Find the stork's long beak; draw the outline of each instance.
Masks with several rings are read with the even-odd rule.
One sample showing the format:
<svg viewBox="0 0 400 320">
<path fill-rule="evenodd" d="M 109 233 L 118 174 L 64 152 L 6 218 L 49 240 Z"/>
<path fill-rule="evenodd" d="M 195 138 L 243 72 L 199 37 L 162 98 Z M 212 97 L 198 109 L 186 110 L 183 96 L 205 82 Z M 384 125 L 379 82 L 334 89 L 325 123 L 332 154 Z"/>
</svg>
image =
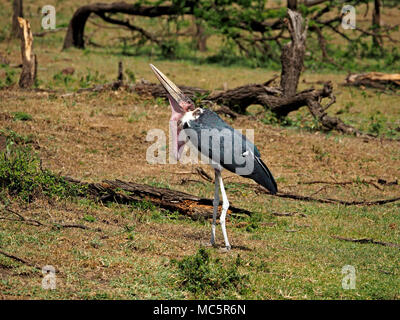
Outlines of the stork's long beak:
<svg viewBox="0 0 400 320">
<path fill-rule="evenodd" d="M 166 76 L 151 63 L 150 66 L 155 74 L 157 78 L 168 93 L 168 97 L 170 101 L 172 109 L 176 112 L 182 114 L 186 112 L 194 109 L 194 103 Z M 173 99 L 171 102 L 171 98 Z"/>
<path fill-rule="evenodd" d="M 194 103 L 170 80 L 160 71 L 154 65 L 150 64 L 150 66 L 158 79 L 167 92 L 167 95 L 170 103 L 172 114 L 170 121 L 170 125 L 172 144 L 173 154 L 178 161 L 182 152 L 186 141 L 180 141 L 180 135 L 181 129 L 177 122 L 184 116 L 184 114 L 189 111 L 194 110 Z"/>
<path fill-rule="evenodd" d="M 157 78 L 165 89 L 166 89 L 170 96 L 179 104 L 184 97 L 185 97 L 181 90 L 170 80 L 159 70 L 153 65 L 151 63 L 150 66 L 155 74 Z"/>
</svg>

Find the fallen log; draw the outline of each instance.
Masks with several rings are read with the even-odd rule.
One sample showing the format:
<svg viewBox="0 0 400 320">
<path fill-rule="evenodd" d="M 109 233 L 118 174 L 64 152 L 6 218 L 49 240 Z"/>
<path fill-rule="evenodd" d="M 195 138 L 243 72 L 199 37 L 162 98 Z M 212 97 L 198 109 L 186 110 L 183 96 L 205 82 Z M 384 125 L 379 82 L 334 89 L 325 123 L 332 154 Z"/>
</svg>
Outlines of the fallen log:
<svg viewBox="0 0 400 320">
<path fill-rule="evenodd" d="M 88 183 L 73 179 L 69 177 L 63 177 L 70 182 L 82 186 L 86 186 L 88 195 L 98 201 L 107 202 L 114 202 L 126 204 L 148 201 L 154 205 L 163 209 L 174 212 L 176 211 L 183 215 L 189 216 L 193 220 L 212 218 L 213 209 L 213 199 L 203 198 L 183 192 L 159 187 L 155 187 L 144 184 L 140 184 L 132 182 L 126 182 L 119 180 L 105 180 L 100 183 Z M 281 192 L 274 196 L 303 201 L 312 201 L 329 204 L 340 204 L 348 206 L 353 205 L 362 205 L 366 206 L 379 205 L 400 201 L 400 197 L 396 198 L 372 201 L 348 201 L 336 199 L 323 199 Z M 251 216 L 254 212 L 234 206 L 230 206 L 227 213 L 231 215 L 240 214 L 245 214 Z M 271 195 L 267 189 L 257 185 L 241 184 L 241 185 L 250 187 L 256 192 Z"/>
<path fill-rule="evenodd" d="M 370 73 L 354 74 L 349 74 L 346 79 L 346 85 L 370 87 L 383 90 L 390 89 L 396 89 L 400 88 L 400 73 L 395 74 L 391 74 L 376 72 L 368 72 Z"/>
<path fill-rule="evenodd" d="M 285 117 L 291 112 L 299 109 L 306 105 L 312 115 L 321 125 L 322 129 L 328 131 L 335 130 L 341 133 L 369 138 L 373 138 L 372 135 L 365 134 L 353 127 L 346 124 L 339 118 L 328 115 L 326 111 L 335 101 L 332 90 L 332 84 L 328 82 L 324 84 L 323 89 L 310 89 L 299 92 L 292 96 L 283 96 L 280 88 L 267 87 L 262 84 L 250 84 L 225 91 L 216 93 L 211 93 L 208 91 L 197 87 L 179 86 L 185 94 L 192 98 L 196 98 L 200 95 L 204 95 L 203 103 L 211 102 L 228 108 L 235 113 L 241 114 L 245 114 L 247 107 L 254 104 L 260 105 L 276 114 L 279 117 Z M 140 94 L 145 94 L 150 95 L 155 98 L 162 98 L 167 99 L 166 93 L 162 86 L 160 85 L 144 81 L 131 86 L 125 87 L 130 91 Z M 331 100 L 325 107 L 319 102 L 324 98 L 328 98 Z M 232 117 L 230 113 L 221 108 L 220 113 L 225 113 Z"/>
<path fill-rule="evenodd" d="M 172 212 L 177 211 L 181 214 L 188 216 L 195 220 L 202 218 L 211 218 L 213 211 L 213 199 L 202 198 L 186 193 L 165 188 L 155 187 L 143 184 L 139 184 L 132 182 L 126 182 L 119 180 L 105 180 L 101 183 L 85 183 L 70 178 L 66 178 L 70 182 L 86 186 L 89 195 L 100 201 L 106 202 L 111 201 L 121 203 L 133 203 L 137 202 L 148 201 L 157 206 Z M 229 206 L 228 214 L 242 214 L 253 215 L 250 211 L 233 206 Z"/>
</svg>

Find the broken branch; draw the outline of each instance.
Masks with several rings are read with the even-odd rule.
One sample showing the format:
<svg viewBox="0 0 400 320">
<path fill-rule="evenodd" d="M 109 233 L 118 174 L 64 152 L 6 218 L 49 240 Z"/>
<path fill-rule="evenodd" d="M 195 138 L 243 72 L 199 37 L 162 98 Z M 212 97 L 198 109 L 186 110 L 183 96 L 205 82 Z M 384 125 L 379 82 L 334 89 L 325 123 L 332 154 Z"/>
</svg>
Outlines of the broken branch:
<svg viewBox="0 0 400 320">
<path fill-rule="evenodd" d="M 385 246 L 400 248 L 400 244 L 377 241 L 370 238 L 361 238 L 359 239 L 347 238 L 333 235 L 332 238 L 344 241 L 366 244 L 370 243 Z"/>
</svg>

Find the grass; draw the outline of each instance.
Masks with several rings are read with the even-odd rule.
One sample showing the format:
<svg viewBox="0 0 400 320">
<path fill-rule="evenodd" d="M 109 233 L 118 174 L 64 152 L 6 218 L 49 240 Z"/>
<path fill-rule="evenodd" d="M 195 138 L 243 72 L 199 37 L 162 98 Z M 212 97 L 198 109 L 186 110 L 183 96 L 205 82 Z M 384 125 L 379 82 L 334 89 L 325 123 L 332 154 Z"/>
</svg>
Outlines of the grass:
<svg viewBox="0 0 400 320">
<path fill-rule="evenodd" d="M 27 113 L 23 112 L 15 112 L 14 115 L 14 120 L 27 121 L 28 121 L 32 120 L 32 116 Z"/>
<path fill-rule="evenodd" d="M 180 285 L 187 290 L 193 292 L 196 298 L 201 297 L 211 298 L 214 296 L 229 295 L 229 293 L 234 294 L 243 294 L 246 289 L 245 281 L 248 280 L 248 276 L 239 273 L 238 268 L 242 262 L 240 255 L 237 255 L 236 261 L 228 268 L 224 266 L 219 258 L 213 259 L 209 251 L 201 247 L 194 255 L 188 256 L 177 262 L 179 273 L 180 271 Z"/>
<path fill-rule="evenodd" d="M 229 217 L 228 228 L 233 248 L 229 254 L 221 254 L 215 249 L 203 249 L 200 243 L 208 240 L 210 229 L 209 221 L 194 221 L 176 214 L 162 211 L 146 201 L 127 206 L 113 203 L 103 204 L 82 197 L 57 198 L 58 192 L 38 194 L 28 205 L 14 200 L 3 190 L 2 202 L 25 218 L 60 224 L 67 222 L 89 224 L 90 230 L 37 227 L 20 221 L 4 220 L 0 235 L 0 244 L 3 249 L 37 265 L 54 265 L 57 270 L 57 289 L 49 291 L 40 288 L 42 274 L 35 269 L 0 255 L 1 294 L 8 298 L 62 299 L 66 298 L 81 299 L 169 299 L 173 298 L 214 299 L 387 299 L 399 299 L 399 249 L 374 245 L 343 242 L 330 237 L 334 235 L 358 238 L 367 237 L 395 243 L 399 237 L 398 203 L 373 207 L 350 207 L 292 201 L 274 198 L 268 199 L 268 206 L 279 212 L 299 212 L 305 214 L 291 217 L 275 217 L 265 208 L 266 200 L 237 182 L 226 182 L 226 188 L 231 199 L 253 209 L 257 213 L 250 217 L 246 216 Z M 340 272 L 345 265 L 355 266 L 356 274 L 356 290 L 345 290 L 340 286 L 344 275 Z M 195 188 L 210 191 L 211 187 L 198 184 Z M 10 219 L 14 215 L 2 210 L 2 217 Z M 314 147 L 314 154 L 321 155 L 321 149 Z M 364 189 L 370 186 L 360 184 L 357 188 Z M 30 141 L 25 137 L 20 141 Z"/>
<path fill-rule="evenodd" d="M 81 180 L 99 182 L 105 179 L 119 179 L 182 191 L 208 198 L 213 196 L 213 184 L 202 180 L 194 171 L 196 165 L 148 164 L 145 158 L 147 148 L 153 143 L 146 140 L 148 130 L 159 128 L 167 132 L 171 110 L 164 100 L 146 98 L 123 90 L 62 96 L 58 94 L 17 90 L 18 73 L 14 69 L 0 67 L 0 182 L 0 246 L 2 251 L 15 255 L 36 266 L 52 265 L 57 269 L 57 290 L 42 290 L 42 271 L 0 254 L 0 297 L 7 299 L 282 299 L 400 299 L 399 248 L 341 241 L 332 237 L 369 238 L 398 244 L 400 237 L 399 202 L 378 206 L 348 206 L 297 201 L 256 193 L 254 189 L 243 184 L 251 182 L 227 172 L 223 173 L 230 204 L 255 212 L 252 216 L 228 215 L 227 228 L 233 250 L 225 255 L 216 248 L 204 249 L 203 243 L 209 241 L 211 225 L 208 219 L 197 221 L 156 207 L 147 201 L 126 205 L 96 201 L 82 196 L 82 190 L 72 189 L 60 176 L 70 176 Z M 240 117 L 234 121 L 225 119 L 236 128 L 251 128 L 255 130 L 255 143 L 275 177 L 281 191 L 317 197 L 351 200 L 372 200 L 398 197 L 399 185 L 369 185 L 361 181 L 383 179 L 390 182 L 400 179 L 400 149 L 397 141 L 378 139 L 366 142 L 359 138 L 321 132 L 305 107 L 283 119 L 277 119 L 257 106 L 250 106 L 247 112 L 254 117 Z M 60 52 L 63 34 L 55 33 L 35 40 L 35 51 L 39 58 L 39 87 L 71 92 L 79 88 L 116 80 L 118 61 L 122 60 L 128 77 L 132 81 L 143 79 L 156 81 L 147 63 L 153 62 L 176 83 L 221 90 L 225 83 L 231 88 L 248 83 L 263 83 L 278 71 L 264 68 L 249 68 L 239 64 L 205 63 L 195 59 L 177 59 L 170 61 L 157 56 L 123 55 L 120 48 L 89 48 L 84 51 L 72 49 Z M 394 94 L 342 86 L 346 75 L 344 71 L 321 69 L 317 66 L 307 70 L 301 77 L 299 91 L 308 88 L 318 81 L 332 80 L 337 101 L 328 111 L 360 129 L 381 137 L 399 138 L 398 97 Z M 12 40 L 0 42 L 0 51 L 6 53 L 13 64 L 19 63 L 19 42 Z M 356 273 L 356 289 L 342 289 L 342 268 L 346 265 L 354 266 Z M 57 25 L 67 25 L 75 0 L 57 11 Z M 350 185 L 304 184 L 316 180 L 332 182 L 353 181 Z M 9 16 L 11 4 L 1 4 L 0 17 Z M 304 214 L 285 217 L 275 216 L 273 212 L 294 212 Z M 86 225 L 89 229 L 53 227 L 68 224 Z M 121 37 L 125 31 L 113 29 L 107 36 Z M 74 75 L 63 75 L 62 70 L 72 66 L 75 70 Z M 222 234 L 217 226 L 217 244 L 223 246 Z M 32 27 L 37 32 L 40 25 L 35 15 Z M 8 22 L 0 31 L 0 38 L 8 32 Z M 214 54 L 219 42 L 212 40 L 210 46 Z M 43 222 L 38 226 L 29 224 L 29 219 Z M 372 59 L 367 57 L 359 62 L 366 66 Z M 203 169 L 212 175 L 212 169 L 203 165 Z M 194 181 L 182 184 L 183 177 Z M 24 217 L 24 222 L 12 211 Z"/>
<path fill-rule="evenodd" d="M 39 194 L 55 197 L 65 197 L 74 196 L 83 193 L 83 188 L 77 187 L 70 184 L 61 177 L 55 175 L 48 170 L 41 168 L 41 162 L 38 156 L 29 145 L 19 145 L 15 143 L 21 139 L 16 140 L 12 139 L 13 135 L 9 135 L 6 139 L 4 151 L 0 152 L 0 175 L 1 189 L 12 196 L 16 196 L 22 200 L 30 202 Z M 27 141 L 27 138 L 22 138 L 22 141 Z"/>
</svg>

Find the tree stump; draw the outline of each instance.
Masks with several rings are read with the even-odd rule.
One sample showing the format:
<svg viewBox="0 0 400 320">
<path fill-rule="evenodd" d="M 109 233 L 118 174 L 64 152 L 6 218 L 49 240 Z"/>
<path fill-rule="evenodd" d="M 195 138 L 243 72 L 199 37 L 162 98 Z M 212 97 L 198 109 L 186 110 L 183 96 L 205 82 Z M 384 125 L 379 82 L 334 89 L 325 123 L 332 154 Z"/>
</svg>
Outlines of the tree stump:
<svg viewBox="0 0 400 320">
<path fill-rule="evenodd" d="M 22 88 L 29 88 L 33 86 L 36 78 L 37 66 L 37 61 L 36 56 L 33 52 L 33 37 L 29 21 L 25 20 L 24 18 L 18 17 L 18 21 L 20 26 L 21 34 L 21 44 L 22 66 L 22 71 L 19 82 L 19 86 Z"/>
</svg>

